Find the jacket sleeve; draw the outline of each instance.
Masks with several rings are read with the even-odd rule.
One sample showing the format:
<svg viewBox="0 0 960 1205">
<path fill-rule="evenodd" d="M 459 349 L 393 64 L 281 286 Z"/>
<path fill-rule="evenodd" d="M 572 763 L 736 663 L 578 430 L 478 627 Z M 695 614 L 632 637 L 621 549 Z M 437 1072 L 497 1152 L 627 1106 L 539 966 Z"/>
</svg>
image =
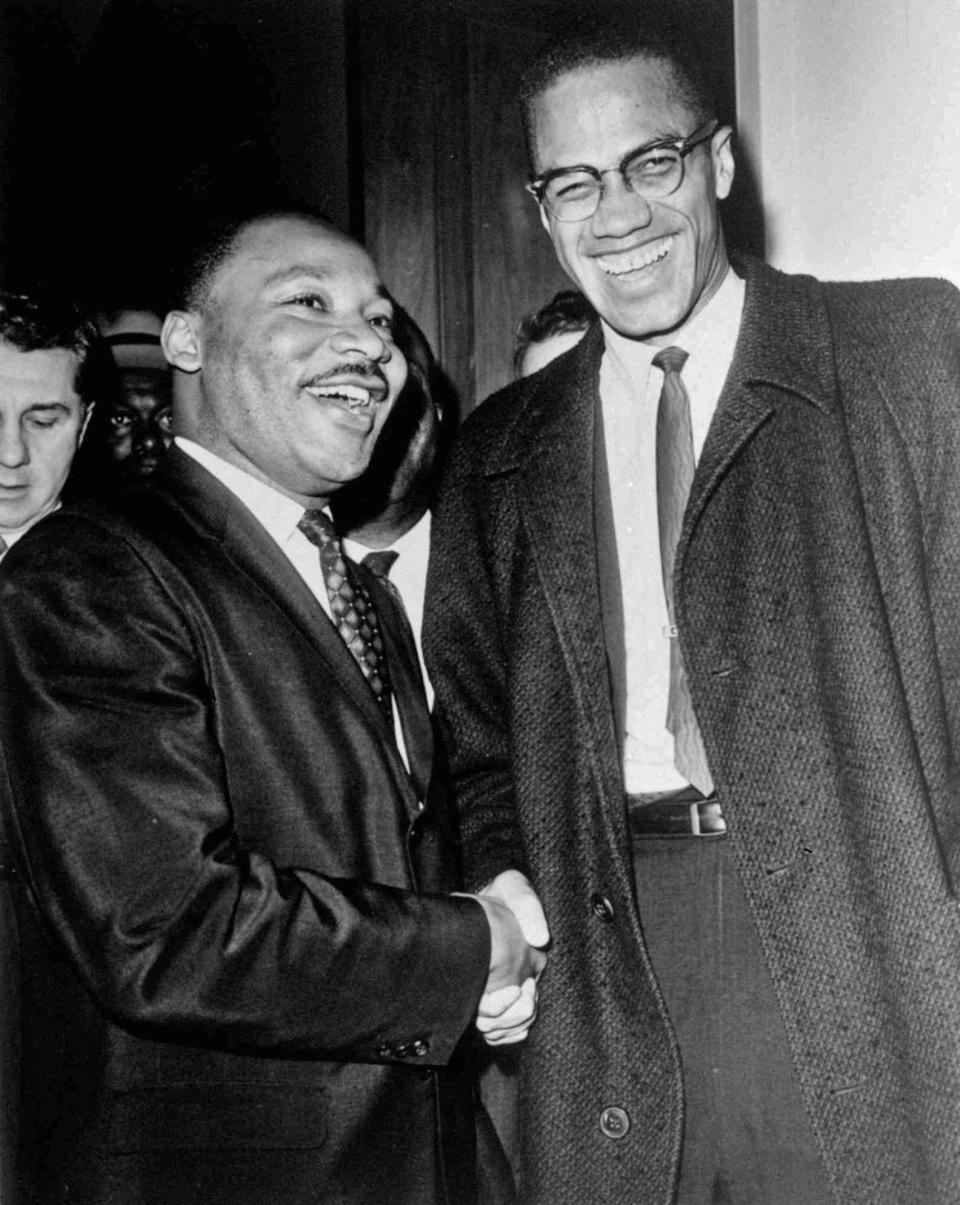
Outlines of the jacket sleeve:
<svg viewBox="0 0 960 1205">
<path fill-rule="evenodd" d="M 493 578 L 494 555 L 488 551 L 496 543 L 496 566 L 508 566 L 517 548 L 509 532 L 498 525 L 498 518 L 510 522 L 506 515 L 492 516 L 477 449 L 468 437 L 453 454 L 433 517 L 431 551 L 424 624 L 424 654 L 437 698 L 436 707 L 451 772 L 462 841 L 464 872 L 468 886 L 478 890 L 503 870 L 515 868 L 530 876 L 517 819 L 510 743 L 511 705 L 508 684 L 507 616 L 502 592 Z"/>
<path fill-rule="evenodd" d="M 222 1050 L 338 1060 L 446 1062 L 472 1018 L 488 972 L 489 934 L 484 912 L 474 901 L 325 876 L 323 866 L 282 866 L 237 840 L 209 676 L 189 608 L 127 539 L 74 518 L 56 515 L 11 552 L 0 585 L 0 740 L 7 772 L 3 793 L 27 882 L 46 920 L 101 1009 L 120 1024 L 146 1036 Z M 305 785 L 305 808 L 324 787 Z M 269 781 L 262 784 L 264 810 L 271 808 Z"/>
</svg>

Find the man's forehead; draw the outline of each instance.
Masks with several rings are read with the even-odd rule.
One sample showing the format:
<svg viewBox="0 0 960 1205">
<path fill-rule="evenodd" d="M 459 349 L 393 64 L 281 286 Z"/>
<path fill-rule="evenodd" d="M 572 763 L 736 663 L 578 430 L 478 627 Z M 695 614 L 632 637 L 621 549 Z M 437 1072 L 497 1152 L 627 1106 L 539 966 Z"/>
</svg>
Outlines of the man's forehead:
<svg viewBox="0 0 960 1205">
<path fill-rule="evenodd" d="M 685 137 L 695 116 L 686 102 L 671 64 L 663 59 L 636 57 L 628 59 L 595 62 L 572 69 L 560 75 L 533 100 L 531 110 L 534 153 L 538 160 L 545 154 L 549 157 L 564 144 L 586 144 L 612 131 L 621 131 L 637 145 L 660 138 Z M 537 171 L 556 165 L 552 163 L 537 162 Z"/>
<path fill-rule="evenodd" d="M 367 252 L 350 238 L 333 229 L 306 219 L 291 216 L 267 219 L 253 223 L 241 232 L 218 274 L 227 277 L 234 273 L 255 275 L 260 283 L 269 285 L 300 276 L 312 276 L 324 281 L 347 277 L 366 283 L 374 290 L 383 289 L 374 265 Z"/>
<path fill-rule="evenodd" d="M 75 383 L 79 360 L 78 354 L 68 348 L 50 348 L 26 351 L 0 339 L 0 393 L 4 392 L 4 387 L 50 395 L 50 400 L 72 400 L 76 398 Z"/>
</svg>

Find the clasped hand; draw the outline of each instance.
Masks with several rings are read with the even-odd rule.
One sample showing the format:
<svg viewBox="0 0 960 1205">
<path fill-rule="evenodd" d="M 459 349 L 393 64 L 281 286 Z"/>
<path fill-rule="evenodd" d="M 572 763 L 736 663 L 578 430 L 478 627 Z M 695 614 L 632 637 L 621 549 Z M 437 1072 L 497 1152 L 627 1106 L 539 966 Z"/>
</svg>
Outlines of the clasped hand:
<svg viewBox="0 0 960 1205">
<path fill-rule="evenodd" d="M 484 906 L 491 929 L 491 956 L 487 983 L 479 1004 L 476 1025 L 487 1043 L 494 1046 L 511 1044 L 524 1040 L 536 1017 L 537 982 L 546 964 L 545 947 L 549 944 L 550 934 L 540 902 L 526 877 L 515 869 L 500 874 L 475 897 Z"/>
</svg>

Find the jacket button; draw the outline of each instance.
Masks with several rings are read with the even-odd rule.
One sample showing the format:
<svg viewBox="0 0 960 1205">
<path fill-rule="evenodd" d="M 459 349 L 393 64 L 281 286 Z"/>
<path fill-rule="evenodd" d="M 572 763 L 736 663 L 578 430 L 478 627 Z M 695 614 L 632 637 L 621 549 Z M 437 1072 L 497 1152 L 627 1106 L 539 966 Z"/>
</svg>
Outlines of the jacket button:
<svg viewBox="0 0 960 1205">
<path fill-rule="evenodd" d="M 411 1056 L 418 1057 L 422 1057 L 426 1055 L 431 1047 L 427 1039 L 419 1038 L 412 1041 L 409 1045 L 409 1052 Z"/>
<path fill-rule="evenodd" d="M 597 892 L 592 895 L 590 901 L 592 910 L 595 916 L 601 920 L 608 923 L 613 921 L 615 915 L 613 906 L 609 899 L 601 893 Z"/>
<path fill-rule="evenodd" d="M 389 1043 L 383 1043 L 377 1047 L 376 1052 L 377 1057 L 385 1060 L 397 1057 L 397 1052 L 394 1046 Z"/>
<path fill-rule="evenodd" d="M 626 1136 L 630 1128 L 630 1119 L 628 1113 L 623 1108 L 616 1106 L 611 1106 L 606 1108 L 601 1112 L 599 1122 L 601 1132 L 607 1137 L 614 1140 L 622 1139 Z"/>
</svg>

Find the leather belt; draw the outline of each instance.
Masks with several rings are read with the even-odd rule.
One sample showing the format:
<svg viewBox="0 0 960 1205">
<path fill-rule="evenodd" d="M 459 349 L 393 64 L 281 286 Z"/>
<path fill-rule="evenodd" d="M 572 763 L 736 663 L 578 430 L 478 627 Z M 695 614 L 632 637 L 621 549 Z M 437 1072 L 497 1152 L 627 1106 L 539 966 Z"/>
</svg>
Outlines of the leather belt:
<svg viewBox="0 0 960 1205">
<path fill-rule="evenodd" d="M 640 838 L 663 836 L 724 836 L 727 830 L 720 803 L 716 796 L 705 797 L 694 788 L 688 787 L 676 792 L 627 795 L 628 821 L 632 835 Z"/>
</svg>

